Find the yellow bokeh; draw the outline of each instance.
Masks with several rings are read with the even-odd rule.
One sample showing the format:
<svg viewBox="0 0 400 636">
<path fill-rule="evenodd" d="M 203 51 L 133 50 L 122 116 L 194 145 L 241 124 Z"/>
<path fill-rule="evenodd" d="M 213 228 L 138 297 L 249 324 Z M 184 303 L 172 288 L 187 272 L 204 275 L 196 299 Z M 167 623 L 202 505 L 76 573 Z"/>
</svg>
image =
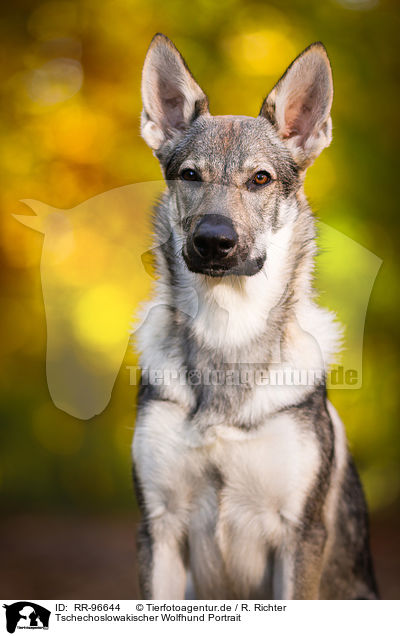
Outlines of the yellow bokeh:
<svg viewBox="0 0 400 636">
<path fill-rule="evenodd" d="M 128 333 L 130 322 L 132 303 L 131 299 L 122 290 L 109 285 L 99 285 L 85 292 L 76 308 L 74 326 L 78 337 L 83 339 L 87 345 L 102 352 L 107 350 L 120 342 L 122 333 Z"/>
<path fill-rule="evenodd" d="M 115 124 L 109 117 L 102 113 L 93 111 L 76 99 L 71 103 L 67 103 L 55 111 L 42 125 L 43 144 L 47 151 L 54 153 L 67 160 L 82 162 L 97 162 L 107 151 L 112 140 Z"/>
<path fill-rule="evenodd" d="M 316 160 L 312 170 L 307 175 L 305 186 L 306 195 L 309 196 L 312 202 L 318 203 L 329 194 L 335 185 L 337 180 L 335 166 L 329 154 L 323 154 Z"/>
<path fill-rule="evenodd" d="M 261 76 L 267 76 L 276 75 L 282 72 L 287 64 L 289 64 L 296 55 L 296 46 L 294 41 L 283 31 L 272 28 L 268 28 L 239 34 L 229 41 L 229 51 L 235 64 L 239 71 L 245 74 Z"/>
</svg>

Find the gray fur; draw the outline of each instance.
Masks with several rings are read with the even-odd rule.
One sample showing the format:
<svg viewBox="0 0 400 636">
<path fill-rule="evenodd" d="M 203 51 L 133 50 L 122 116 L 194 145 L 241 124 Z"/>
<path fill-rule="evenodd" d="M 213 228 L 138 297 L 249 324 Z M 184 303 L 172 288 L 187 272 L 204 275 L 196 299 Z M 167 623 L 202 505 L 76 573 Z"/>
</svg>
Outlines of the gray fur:
<svg viewBox="0 0 400 636">
<path fill-rule="evenodd" d="M 142 518 L 138 547 L 142 595 L 147 598 L 183 598 L 188 570 L 198 598 L 375 598 L 377 594 L 369 552 L 367 512 L 359 480 L 347 448 L 343 426 L 326 398 L 325 375 L 336 334 L 333 318 L 313 303 L 312 279 L 315 238 L 314 220 L 302 190 L 305 169 L 330 141 L 332 85 L 329 61 L 321 44 L 310 46 L 293 64 L 267 98 L 258 117 L 212 117 L 208 112 L 207 99 L 171 42 L 163 36 L 155 36 L 144 67 L 142 134 L 159 158 L 168 188 L 154 212 L 155 254 L 158 277 L 155 300 L 138 335 L 142 368 L 188 372 L 191 382 L 157 383 L 140 388 L 133 452 L 136 469 L 136 487 Z M 208 214 L 228 219 L 238 239 L 228 256 L 204 257 L 194 247 L 194 234 Z M 258 386 L 255 371 L 268 375 L 287 367 L 293 370 L 319 369 L 319 381 L 299 386 Z M 237 384 L 207 382 L 202 372 L 247 373 L 248 381 Z M 253 178 L 260 170 L 271 174 L 271 180 L 260 188 Z M 194 170 L 201 180 L 193 182 L 182 177 L 184 169 Z"/>
</svg>

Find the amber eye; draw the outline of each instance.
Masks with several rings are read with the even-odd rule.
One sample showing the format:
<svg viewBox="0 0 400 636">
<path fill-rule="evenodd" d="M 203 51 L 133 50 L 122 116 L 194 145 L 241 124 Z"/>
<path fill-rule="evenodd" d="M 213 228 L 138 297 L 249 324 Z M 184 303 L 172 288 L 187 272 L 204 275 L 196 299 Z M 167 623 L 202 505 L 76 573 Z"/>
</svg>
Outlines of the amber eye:
<svg viewBox="0 0 400 636">
<path fill-rule="evenodd" d="M 252 180 L 252 183 L 258 186 L 262 186 L 267 184 L 271 182 L 272 178 L 270 174 L 266 171 L 258 171 L 254 176 Z"/>
<path fill-rule="evenodd" d="M 191 169 L 188 168 L 183 170 L 180 175 L 181 179 L 188 181 L 200 181 L 201 179 L 199 175 L 195 170 Z"/>
</svg>

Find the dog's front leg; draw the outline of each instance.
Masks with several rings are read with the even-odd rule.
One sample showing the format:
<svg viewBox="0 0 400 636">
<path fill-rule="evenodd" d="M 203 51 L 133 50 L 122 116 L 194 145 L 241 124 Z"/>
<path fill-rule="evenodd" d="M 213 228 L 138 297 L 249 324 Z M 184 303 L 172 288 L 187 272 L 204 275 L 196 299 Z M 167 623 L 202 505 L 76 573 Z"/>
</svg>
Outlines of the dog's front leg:
<svg viewBox="0 0 400 636">
<path fill-rule="evenodd" d="M 159 536 L 161 527 L 144 519 L 139 526 L 137 546 L 138 553 L 139 581 L 143 599 L 183 599 L 185 594 L 186 580 L 186 570 L 183 556 L 183 552 L 179 543 L 173 535 Z"/>
<path fill-rule="evenodd" d="M 187 527 L 193 483 L 190 452 L 185 441 L 184 430 L 185 414 L 177 404 L 159 400 L 154 400 L 140 405 L 136 426 L 133 448 L 135 489 L 142 517 L 138 535 L 138 555 L 140 587 L 143 597 L 151 599 L 184 599 L 186 584 L 185 553 L 187 541 Z"/>
<path fill-rule="evenodd" d="M 314 600 L 319 598 L 320 584 L 322 574 L 327 533 L 323 523 L 315 523 L 306 529 L 294 531 L 292 537 L 278 553 L 275 562 L 273 583 L 275 599 L 296 600 Z"/>
</svg>

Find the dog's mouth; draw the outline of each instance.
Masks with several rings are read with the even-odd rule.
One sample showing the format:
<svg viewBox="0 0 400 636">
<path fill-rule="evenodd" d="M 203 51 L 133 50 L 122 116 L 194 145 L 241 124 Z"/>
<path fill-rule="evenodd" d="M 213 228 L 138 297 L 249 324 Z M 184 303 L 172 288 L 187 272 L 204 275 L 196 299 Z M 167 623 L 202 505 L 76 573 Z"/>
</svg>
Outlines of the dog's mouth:
<svg viewBox="0 0 400 636">
<path fill-rule="evenodd" d="M 243 261 L 240 261 L 236 258 L 223 263 L 219 262 L 202 262 L 201 259 L 194 258 L 186 253 L 185 249 L 183 249 L 182 254 L 187 267 L 191 272 L 200 274 L 211 277 L 236 276 L 252 276 L 258 273 L 262 268 L 266 260 L 266 254 L 253 258 L 249 258 Z"/>
<path fill-rule="evenodd" d="M 236 276 L 252 276 L 261 270 L 266 259 L 266 254 L 251 258 L 249 256 L 249 241 L 241 241 L 237 232 L 230 218 L 220 214 L 207 214 L 202 216 L 187 239 L 182 252 L 183 257 L 189 270 L 196 273 L 211 277 Z"/>
</svg>

